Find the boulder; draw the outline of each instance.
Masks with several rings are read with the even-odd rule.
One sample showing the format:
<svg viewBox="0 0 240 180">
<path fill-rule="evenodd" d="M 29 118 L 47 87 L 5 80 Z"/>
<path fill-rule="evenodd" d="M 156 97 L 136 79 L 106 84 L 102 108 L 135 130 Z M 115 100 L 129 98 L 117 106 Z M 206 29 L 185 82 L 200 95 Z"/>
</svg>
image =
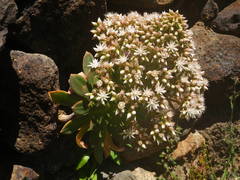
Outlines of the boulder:
<svg viewBox="0 0 240 180">
<path fill-rule="evenodd" d="M 173 151 L 172 156 L 173 159 L 177 159 L 185 156 L 190 153 L 194 153 L 197 149 L 201 147 L 205 144 L 205 140 L 203 136 L 198 132 L 197 131 L 194 133 L 190 133 L 187 138 L 182 141 L 179 142 L 176 149 Z"/>
<path fill-rule="evenodd" d="M 1 51 L 6 41 L 6 37 L 8 32 L 7 28 L 9 24 L 14 23 L 15 21 L 16 16 L 17 12 L 17 7 L 14 1 L 15 0 L 0 0 L 0 51 Z"/>
<path fill-rule="evenodd" d="M 217 4 L 214 0 L 208 0 L 203 9 L 201 13 L 201 20 L 202 20 L 207 23 L 208 23 L 216 17 L 219 11 L 219 8 Z"/>
<path fill-rule="evenodd" d="M 211 25 L 211 26 L 216 32 L 233 35 L 240 37 L 240 0 L 237 0 L 222 10 L 213 21 Z"/>
<path fill-rule="evenodd" d="M 17 121 L 18 123 L 18 133 L 17 138 L 15 143 L 15 147 L 19 152 L 24 153 L 31 153 L 39 151 L 44 149 L 51 141 L 55 137 L 57 116 L 57 109 L 55 105 L 53 105 L 48 96 L 48 91 L 59 89 L 58 69 L 52 59 L 44 55 L 38 54 L 30 54 L 19 51 L 11 51 L 10 55 L 12 59 L 13 67 L 15 70 L 19 80 L 19 113 Z"/>
<path fill-rule="evenodd" d="M 12 173 L 11 178 L 10 180 L 17 180 L 28 179 L 35 180 L 39 179 L 39 176 L 33 169 L 19 165 L 15 165 L 14 164 Z"/>
<path fill-rule="evenodd" d="M 224 35 L 213 32 L 212 30 L 204 26 L 203 22 L 197 22 L 191 29 L 193 33 L 193 38 L 196 48 L 195 52 L 200 64 L 205 72 L 205 77 L 210 81 L 216 81 L 223 80 L 224 78 L 234 74 L 240 74 L 240 39 L 236 37 L 228 35 Z"/>
<path fill-rule="evenodd" d="M 131 171 L 129 170 L 125 170 L 115 174 L 111 180 L 156 180 L 157 178 L 156 179 L 156 174 L 153 172 L 151 172 L 139 167 L 135 168 L 135 169 Z"/>
<path fill-rule="evenodd" d="M 210 126 L 214 123 L 221 121 L 228 121 L 230 116 L 231 106 L 230 108 L 229 97 L 232 95 L 234 86 L 234 78 L 240 76 L 240 39 L 234 36 L 229 35 L 225 35 L 216 33 L 209 28 L 205 27 L 202 22 L 197 22 L 191 29 L 193 32 L 193 38 L 196 48 L 195 52 L 200 64 L 202 68 L 205 72 L 205 76 L 209 81 L 209 90 L 205 93 L 206 105 L 206 111 L 202 118 L 198 121 L 195 127 L 199 129 Z M 239 100 L 235 103 L 238 104 Z"/>
<path fill-rule="evenodd" d="M 15 2 L 13 1 L 15 0 L 0 0 L 0 26 L 7 27 L 8 24 L 13 23 L 14 23 L 16 17 L 17 11 L 17 7 Z"/>
<path fill-rule="evenodd" d="M 90 51 L 95 43 L 92 39 L 92 35 L 90 31 L 92 27 L 91 21 L 96 21 L 98 17 L 102 17 L 106 10 L 106 4 L 105 0 L 61 0 L 57 1 L 49 0 L 39 0 L 28 3 L 24 1 L 18 1 L 18 6 L 20 6 L 22 10 L 19 17 L 18 17 L 15 25 L 11 26 L 11 34 L 10 38 L 17 44 L 19 44 L 18 50 L 24 47 L 34 52 L 38 52 L 47 55 L 53 59 L 59 68 L 61 84 L 63 88 L 67 88 L 68 84 L 67 81 L 70 73 L 81 72 L 82 58 L 86 50 Z"/>
</svg>

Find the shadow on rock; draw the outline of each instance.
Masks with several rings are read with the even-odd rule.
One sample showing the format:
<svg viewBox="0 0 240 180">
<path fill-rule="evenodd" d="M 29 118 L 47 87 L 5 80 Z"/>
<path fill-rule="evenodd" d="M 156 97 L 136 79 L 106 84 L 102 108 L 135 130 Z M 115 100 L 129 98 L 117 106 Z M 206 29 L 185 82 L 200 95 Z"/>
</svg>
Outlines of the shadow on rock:
<svg viewBox="0 0 240 180">
<path fill-rule="evenodd" d="M 12 67 L 12 64 L 9 56 L 9 52 L 5 48 L 0 54 L 0 83 L 1 87 L 0 90 L 1 94 L 0 107 L 1 120 L 0 125 L 0 155 L 1 153 L 0 160 L 0 179 L 8 179 L 11 173 L 12 167 L 13 162 L 18 160 L 19 156 L 12 147 L 13 147 L 16 141 L 17 135 L 18 137 L 19 126 L 17 118 L 19 114 L 19 104 L 20 100 L 19 93 L 19 84 L 18 79 L 16 73 Z"/>
</svg>

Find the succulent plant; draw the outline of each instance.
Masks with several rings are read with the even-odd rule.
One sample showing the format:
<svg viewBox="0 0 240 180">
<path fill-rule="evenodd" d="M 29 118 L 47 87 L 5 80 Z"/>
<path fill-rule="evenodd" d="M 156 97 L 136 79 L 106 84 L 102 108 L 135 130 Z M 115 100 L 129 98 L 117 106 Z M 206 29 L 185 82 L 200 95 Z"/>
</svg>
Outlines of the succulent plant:
<svg viewBox="0 0 240 180">
<path fill-rule="evenodd" d="M 170 10 L 161 14 L 155 13 L 141 15 L 135 12 L 124 15 L 113 13 L 107 13 L 104 20 L 98 19 L 98 22 L 93 22 L 94 28 L 92 32 L 94 36 L 100 43 L 94 48 L 95 54 L 94 56 L 87 52 L 84 57 L 83 62 L 83 72 L 71 75 L 69 80 L 70 88 L 68 92 L 62 91 L 57 91 L 49 92 L 50 97 L 55 103 L 72 108 L 73 113 L 60 118 L 64 120 L 69 120 L 64 126 L 61 133 L 73 133 L 77 132 L 76 139 L 78 145 L 83 148 L 91 148 L 97 160 L 101 162 L 103 153 L 108 157 L 110 150 L 121 151 L 124 149 L 118 147 L 113 143 L 112 136 L 122 136 L 124 144 L 131 143 L 136 150 L 140 151 L 146 149 L 152 145 L 158 145 L 165 141 L 168 141 L 176 136 L 175 125 L 173 118 L 183 118 L 187 119 L 198 118 L 205 109 L 203 93 L 207 88 L 208 82 L 202 75 L 204 74 L 194 54 L 194 44 L 191 38 L 191 31 L 187 30 L 188 26 L 184 17 L 178 13 Z M 87 142 L 82 141 L 84 134 L 88 134 Z"/>
</svg>

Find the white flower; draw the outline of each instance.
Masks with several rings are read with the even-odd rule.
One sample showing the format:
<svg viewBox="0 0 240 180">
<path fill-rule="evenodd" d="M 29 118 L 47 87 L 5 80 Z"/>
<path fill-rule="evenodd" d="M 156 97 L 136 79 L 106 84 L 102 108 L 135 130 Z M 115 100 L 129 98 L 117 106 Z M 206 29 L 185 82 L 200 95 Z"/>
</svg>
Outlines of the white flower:
<svg viewBox="0 0 240 180">
<path fill-rule="evenodd" d="M 126 31 L 124 30 L 119 30 L 117 34 L 119 37 L 124 36 L 126 33 Z"/>
<path fill-rule="evenodd" d="M 174 52 L 178 50 L 177 48 L 177 44 L 175 42 L 171 41 L 167 44 L 167 47 L 166 48 L 170 51 Z"/>
<path fill-rule="evenodd" d="M 96 59 L 92 59 L 94 60 L 88 65 L 88 67 L 95 68 L 99 67 L 100 66 L 100 62 Z"/>
<path fill-rule="evenodd" d="M 121 56 L 117 59 L 116 59 L 115 63 L 116 61 L 116 64 L 121 64 L 125 63 L 128 59 L 127 56 L 123 55 Z"/>
<path fill-rule="evenodd" d="M 136 30 L 133 26 L 129 26 L 126 28 L 126 32 L 131 33 L 132 33 L 132 34 L 136 32 Z"/>
<path fill-rule="evenodd" d="M 109 35 L 113 34 L 115 35 L 119 32 L 117 31 L 112 28 L 108 28 L 106 34 Z"/>
<path fill-rule="evenodd" d="M 123 137 L 123 139 L 133 139 L 136 137 L 134 136 L 138 134 L 138 131 L 131 128 L 127 129 L 124 129 L 122 133 Z"/>
<path fill-rule="evenodd" d="M 141 47 L 138 47 L 135 51 L 134 55 L 139 56 L 143 56 L 147 54 L 147 52 L 143 46 L 139 46 Z"/>
<path fill-rule="evenodd" d="M 100 40 L 105 40 L 107 38 L 105 34 L 100 34 L 100 35 L 96 37 Z"/>
<path fill-rule="evenodd" d="M 107 26 L 109 26 L 109 27 L 113 25 L 113 22 L 111 20 L 107 19 L 102 22 Z"/>
<path fill-rule="evenodd" d="M 151 111 L 152 110 L 157 110 L 159 107 L 159 102 L 154 98 L 151 99 L 150 98 L 147 104 L 147 108 Z"/>
<path fill-rule="evenodd" d="M 169 56 L 169 54 L 165 51 L 163 51 L 158 54 L 164 59 L 168 58 Z"/>
<path fill-rule="evenodd" d="M 187 62 L 184 57 L 179 57 L 176 62 L 176 67 L 180 72 L 184 70 L 187 70 L 188 69 L 187 64 Z"/>
<path fill-rule="evenodd" d="M 122 110 L 125 108 L 125 102 L 122 101 L 118 103 L 118 107 L 121 111 Z"/>
<path fill-rule="evenodd" d="M 197 73 L 198 72 L 201 70 L 201 66 L 196 62 L 191 62 L 189 63 L 188 64 L 188 68 L 192 71 Z"/>
<path fill-rule="evenodd" d="M 100 80 L 99 79 L 96 83 L 97 87 L 101 87 L 103 84 L 104 83 Z"/>
<path fill-rule="evenodd" d="M 185 112 L 186 112 L 186 117 L 187 119 L 191 118 L 195 118 L 199 117 L 202 113 L 203 112 L 193 107 L 188 107 Z"/>
<path fill-rule="evenodd" d="M 97 48 L 93 48 L 96 52 L 100 52 L 106 50 L 104 49 L 108 49 L 107 48 L 106 44 L 102 43 L 99 44 L 95 47 Z"/>
<path fill-rule="evenodd" d="M 133 100 L 137 100 L 142 93 L 139 89 L 135 88 L 133 89 L 132 90 L 130 94 L 131 96 L 132 101 Z"/>
<path fill-rule="evenodd" d="M 151 89 L 147 88 L 143 91 L 143 96 L 147 97 L 151 97 L 154 93 Z"/>
<path fill-rule="evenodd" d="M 157 83 L 155 87 L 155 89 L 156 93 L 161 95 L 165 93 L 166 93 L 166 91 L 164 87 L 158 83 Z"/>
<path fill-rule="evenodd" d="M 190 83 L 189 80 L 188 76 L 182 76 L 180 79 L 181 83 L 189 84 Z"/>
<path fill-rule="evenodd" d="M 101 68 L 105 68 L 108 69 L 113 67 L 114 66 L 113 62 L 109 62 L 103 61 L 105 62 L 101 63 Z"/>
<path fill-rule="evenodd" d="M 104 106 L 105 104 L 105 100 L 106 102 L 109 97 L 109 94 L 102 90 L 98 93 L 97 94 L 96 100 L 102 101 L 101 102 Z"/>
</svg>

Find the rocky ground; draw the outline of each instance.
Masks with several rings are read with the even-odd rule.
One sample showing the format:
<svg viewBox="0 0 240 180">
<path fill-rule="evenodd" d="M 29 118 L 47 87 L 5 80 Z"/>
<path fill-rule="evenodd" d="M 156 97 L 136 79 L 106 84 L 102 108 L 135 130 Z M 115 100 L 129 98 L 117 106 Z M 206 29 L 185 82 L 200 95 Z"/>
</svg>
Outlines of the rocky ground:
<svg viewBox="0 0 240 180">
<path fill-rule="evenodd" d="M 201 135 L 205 143 L 199 150 L 184 153 L 180 156 L 176 157 L 178 164 L 172 173 L 183 179 L 206 179 L 208 172 L 215 172 L 217 177 L 221 177 L 226 165 L 234 155 L 236 160 L 228 171 L 234 172 L 235 178 L 239 177 L 240 137 L 240 103 L 239 98 L 234 100 L 233 116 L 231 119 L 231 108 L 228 97 L 232 97 L 240 90 L 239 85 L 234 83 L 236 78 L 240 78 L 240 0 L 131 0 L 27 0 L 0 0 L 0 91 L 2 95 L 0 102 L 0 180 L 22 180 L 25 176 L 29 179 L 41 179 L 46 180 L 53 179 L 66 180 L 78 178 L 74 170 L 80 152 L 76 146 L 72 136 L 63 137 L 59 135 L 59 129 L 61 125 L 57 120 L 57 109 L 48 98 L 47 92 L 56 89 L 67 89 L 67 81 L 70 73 L 76 73 L 81 71 L 81 60 L 86 50 L 91 52 L 96 43 L 92 38 L 90 31 L 92 27 L 91 22 L 102 16 L 107 12 L 114 12 L 125 13 L 130 11 L 147 12 L 160 12 L 170 9 L 177 10 L 185 16 L 193 33 L 197 57 L 210 83 L 209 89 L 205 95 L 207 108 L 205 115 L 194 124 L 188 123 L 182 125 L 189 130 L 186 135 L 197 130 Z M 160 176 L 158 167 L 154 166 L 151 158 L 127 163 L 122 167 L 118 167 L 107 161 L 101 169 L 102 178 L 115 180 L 122 179 L 154 179 L 155 175 Z M 193 147 L 197 144 L 187 140 L 185 145 Z"/>
</svg>

